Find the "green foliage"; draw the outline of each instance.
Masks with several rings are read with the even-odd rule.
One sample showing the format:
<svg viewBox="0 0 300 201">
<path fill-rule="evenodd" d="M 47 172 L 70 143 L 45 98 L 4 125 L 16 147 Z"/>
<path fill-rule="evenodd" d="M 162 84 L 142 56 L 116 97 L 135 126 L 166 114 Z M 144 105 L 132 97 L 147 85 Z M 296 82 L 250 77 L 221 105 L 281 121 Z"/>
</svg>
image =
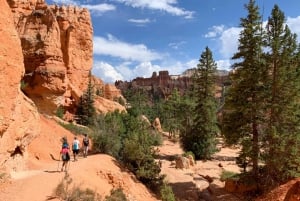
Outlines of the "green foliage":
<svg viewBox="0 0 300 201">
<path fill-rule="evenodd" d="M 227 181 L 225 180 L 229 179 L 237 181 L 240 179 L 240 175 L 237 173 L 229 171 L 223 170 L 220 176 L 220 180 L 223 181 Z"/>
<path fill-rule="evenodd" d="M 183 156 L 189 158 L 187 157 L 192 156 L 195 161 L 195 156 L 193 152 L 189 151 L 187 152 L 186 152 L 182 154 Z"/>
<path fill-rule="evenodd" d="M 277 5 L 275 5 L 269 18 L 266 28 L 263 30 L 259 9 L 255 4 L 255 0 L 250 0 L 249 4 L 245 6 L 248 12 L 247 18 L 241 18 L 241 25 L 243 29 L 240 35 L 238 52 L 232 57 L 238 61 L 233 66 L 234 72 L 231 76 L 231 87 L 229 88 L 224 109 L 222 125 L 222 132 L 229 144 L 234 144 L 238 143 L 242 147 L 240 155 L 237 159 L 237 163 L 246 171 L 247 166 L 252 166 L 252 178 L 256 179 L 260 179 L 259 183 L 266 183 L 265 187 L 277 185 L 291 178 L 298 176 L 300 172 L 300 159 L 299 155 L 300 145 L 300 80 L 299 45 L 296 40 L 296 35 L 292 33 L 286 25 L 284 15 Z M 264 164 L 264 168 L 260 168 L 258 164 Z M 262 49 L 269 50 L 264 53 Z"/>
<path fill-rule="evenodd" d="M 94 132 L 93 139 L 93 145 L 95 150 L 104 153 L 111 155 L 119 160 L 120 156 L 120 151 L 123 145 L 122 143 L 123 139 L 126 134 L 126 126 L 124 122 L 128 118 L 128 114 L 122 113 L 117 112 L 119 111 L 114 111 L 116 112 L 108 113 L 104 116 L 105 115 L 98 115 L 96 119 L 95 124 L 93 128 Z"/>
<path fill-rule="evenodd" d="M 258 6 L 256 6 L 254 0 L 250 0 L 248 4 L 244 6 L 248 12 L 247 17 L 241 19 L 241 24 L 242 29 L 239 40 L 238 52 L 234 54 L 233 59 L 236 60 L 232 67 L 235 72 L 231 74 L 230 79 L 232 85 L 229 89 L 223 111 L 222 132 L 226 138 L 226 141 L 230 143 L 237 143 L 248 146 L 245 142 L 251 139 L 251 151 L 248 153 L 249 148 L 241 150 L 248 151 L 246 152 L 241 152 L 242 156 L 244 159 L 249 157 L 252 165 L 255 178 L 258 178 L 258 167 L 260 151 L 260 143 L 262 134 L 260 128 L 262 128 L 264 123 L 265 107 L 266 89 L 263 84 L 267 78 L 268 72 L 265 67 L 262 52 L 263 37 L 261 19 Z"/>
<path fill-rule="evenodd" d="M 286 26 L 284 13 L 275 5 L 268 20 L 266 36 L 266 47 L 271 50 L 265 55 L 266 59 L 266 64 L 271 75 L 267 81 L 269 95 L 267 100 L 268 104 L 268 113 L 270 114 L 267 118 L 269 122 L 266 127 L 266 134 L 264 140 L 264 149 L 267 151 L 263 153 L 266 164 L 265 178 L 268 178 L 270 183 L 280 183 L 297 176 L 300 172 L 300 159 L 299 155 L 300 143 L 300 107 L 299 100 L 300 86 L 299 67 L 300 69 L 298 54 L 299 56 L 299 50 L 297 47 L 296 35 L 291 33 L 290 29 Z"/>
<path fill-rule="evenodd" d="M 60 122 L 59 124 L 66 129 L 75 134 L 84 134 L 82 133 L 90 134 L 92 131 L 87 127 L 83 127 L 85 126 L 78 125 L 71 123 L 62 123 Z"/>
<path fill-rule="evenodd" d="M 160 169 L 154 158 L 153 146 L 161 145 L 162 140 L 160 136 L 149 128 L 149 126 L 138 118 L 127 113 L 120 113 L 117 111 L 115 112 L 106 114 L 105 116 L 99 115 L 94 126 L 93 144 L 95 149 L 104 153 L 110 154 L 119 160 L 124 164 L 136 175 L 138 179 L 151 188 L 157 188 L 162 181 L 162 177 L 159 175 Z"/>
<path fill-rule="evenodd" d="M 70 177 L 68 173 L 66 173 L 63 179 L 54 190 L 54 196 L 58 198 L 62 201 L 99 201 L 101 200 L 101 196 L 95 192 L 90 189 L 86 188 L 88 189 L 83 190 L 78 186 L 71 186 L 71 185 L 73 181 L 71 177 Z"/>
<path fill-rule="evenodd" d="M 93 121 L 95 117 L 96 113 L 96 110 L 94 106 L 94 92 L 93 87 L 91 81 L 91 75 L 90 73 L 88 87 L 87 89 L 80 98 L 76 113 L 76 114 L 78 118 L 78 123 L 84 125 L 93 125 Z"/>
<path fill-rule="evenodd" d="M 161 187 L 160 191 L 161 199 L 163 201 L 176 201 L 175 196 L 172 189 L 168 184 L 164 183 Z"/>
<path fill-rule="evenodd" d="M 217 152 L 216 145 L 216 136 L 218 131 L 217 122 L 217 103 L 215 97 L 215 80 L 216 64 L 213 59 L 212 53 L 207 46 L 205 50 L 201 55 L 196 71 L 194 75 L 194 85 L 193 83 L 194 92 L 193 94 L 195 102 L 195 109 L 191 112 L 193 119 L 193 123 L 190 129 L 186 132 L 181 135 L 181 140 L 184 150 L 193 152 L 196 159 L 209 159 L 213 153 Z"/>
<path fill-rule="evenodd" d="M 112 189 L 110 195 L 105 197 L 105 201 L 127 201 L 128 199 L 127 200 L 126 196 L 121 188 L 117 188 L 119 189 Z"/>
<path fill-rule="evenodd" d="M 59 106 L 56 111 L 56 116 L 62 119 L 64 115 L 64 111 L 65 113 L 63 106 Z"/>
<path fill-rule="evenodd" d="M 28 85 L 28 83 L 27 83 L 23 80 L 21 80 L 20 87 L 20 88 L 23 92 L 24 90 Z"/>
</svg>

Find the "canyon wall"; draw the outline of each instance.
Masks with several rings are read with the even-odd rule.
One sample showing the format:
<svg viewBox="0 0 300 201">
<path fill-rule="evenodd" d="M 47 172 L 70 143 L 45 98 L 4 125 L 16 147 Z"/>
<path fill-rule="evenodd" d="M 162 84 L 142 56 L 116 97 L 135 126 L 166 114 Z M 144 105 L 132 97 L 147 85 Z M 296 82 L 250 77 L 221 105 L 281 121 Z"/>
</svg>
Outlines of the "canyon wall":
<svg viewBox="0 0 300 201">
<path fill-rule="evenodd" d="M 54 114 L 59 107 L 63 107 L 65 111 L 72 114 L 76 109 L 80 97 L 87 88 L 89 77 L 93 62 L 93 29 L 89 11 L 85 8 L 70 6 L 47 5 L 44 0 L 7 0 L 10 6 L 14 17 L 14 23 L 20 38 L 24 57 L 25 73 L 23 80 L 23 90 L 28 97 L 33 100 L 37 106 L 40 113 L 50 114 Z M 99 82 L 104 84 L 100 88 L 105 89 L 105 84 L 101 81 Z M 120 93 L 115 96 L 121 96 Z"/>
<path fill-rule="evenodd" d="M 22 50 L 18 34 L 14 26 L 12 14 L 6 1 L 0 1 L 0 7 L 1 11 L 0 18 L 0 79 L 0 83 L 1 87 L 0 94 L 1 99 L 0 104 L 0 165 L 1 169 L 13 169 L 15 170 L 24 168 L 25 162 L 27 155 L 27 145 L 37 136 L 40 131 L 39 121 L 40 117 L 37 111 L 35 104 L 28 98 L 24 95 L 20 89 L 21 85 L 21 80 L 25 71 L 24 67 Z"/>
</svg>

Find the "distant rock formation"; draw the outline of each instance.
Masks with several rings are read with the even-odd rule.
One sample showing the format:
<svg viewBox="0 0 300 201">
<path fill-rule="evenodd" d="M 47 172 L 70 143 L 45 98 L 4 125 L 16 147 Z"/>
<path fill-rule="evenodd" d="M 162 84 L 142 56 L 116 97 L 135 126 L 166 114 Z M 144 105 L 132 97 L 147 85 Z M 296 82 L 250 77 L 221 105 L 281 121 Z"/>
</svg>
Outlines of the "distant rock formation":
<svg viewBox="0 0 300 201">
<path fill-rule="evenodd" d="M 7 0 L 10 6 L 14 16 L 14 23 L 20 38 L 24 57 L 25 73 L 23 80 L 25 86 L 23 90 L 28 97 L 33 100 L 41 113 L 54 114 L 59 107 L 64 107 L 67 111 L 71 113 L 75 111 L 83 91 L 87 89 L 88 82 L 93 60 L 93 44 L 92 40 L 93 36 L 93 30 L 89 11 L 87 9 L 71 6 L 67 6 L 47 5 L 44 0 Z M 104 93 L 102 97 L 108 96 L 110 101 L 121 95 L 118 91 L 105 85 L 103 82 L 94 78 L 94 83 L 98 84 Z M 118 105 L 118 109 L 123 107 Z M 111 104 L 116 106 L 116 103 Z"/>
<path fill-rule="evenodd" d="M 169 71 L 159 71 L 158 76 L 155 71 L 150 78 L 144 78 L 138 77 L 129 82 L 127 81 L 116 81 L 114 85 L 123 92 L 129 89 L 139 89 L 141 88 L 147 91 L 150 96 L 154 96 L 166 99 L 171 95 L 174 89 L 177 89 L 181 95 L 187 92 L 188 88 L 191 86 L 192 82 L 192 78 L 191 78 L 195 71 L 195 69 L 189 69 L 180 75 L 169 75 Z M 217 71 L 216 78 L 216 97 L 221 98 L 222 96 L 222 92 L 224 83 L 228 78 L 228 71 Z"/>
<path fill-rule="evenodd" d="M 0 1 L 0 8 L 1 12 L 0 17 L 0 67 L 1 71 L 0 82 L 1 87 L 0 94 L 1 99 L 0 104 L 0 165 L 1 169 L 13 169 L 15 170 L 22 169 L 24 165 L 24 160 L 27 156 L 27 146 L 38 134 L 40 130 L 40 126 L 38 123 L 40 117 L 37 111 L 37 109 L 34 103 L 24 95 L 20 89 L 21 85 L 21 79 L 25 71 L 24 67 L 22 50 L 18 34 L 13 24 L 13 16 L 6 1 Z"/>
</svg>

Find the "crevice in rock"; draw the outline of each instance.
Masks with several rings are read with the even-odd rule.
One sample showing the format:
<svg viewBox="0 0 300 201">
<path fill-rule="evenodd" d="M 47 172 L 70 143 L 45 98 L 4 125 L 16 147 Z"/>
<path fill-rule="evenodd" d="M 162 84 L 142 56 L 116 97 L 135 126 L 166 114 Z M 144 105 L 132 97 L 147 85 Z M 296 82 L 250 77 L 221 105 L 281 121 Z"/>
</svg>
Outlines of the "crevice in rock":
<svg viewBox="0 0 300 201">
<path fill-rule="evenodd" d="M 13 157 L 19 154 L 19 155 L 23 156 L 23 153 L 20 147 L 21 146 L 17 146 L 14 151 L 13 154 L 12 152 L 10 156 Z"/>
</svg>

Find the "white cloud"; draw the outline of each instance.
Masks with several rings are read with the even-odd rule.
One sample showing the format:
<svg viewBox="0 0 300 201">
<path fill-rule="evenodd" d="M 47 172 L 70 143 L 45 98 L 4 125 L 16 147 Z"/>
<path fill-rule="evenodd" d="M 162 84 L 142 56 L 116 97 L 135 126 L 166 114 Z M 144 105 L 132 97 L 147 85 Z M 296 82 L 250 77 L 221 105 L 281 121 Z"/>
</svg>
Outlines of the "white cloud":
<svg viewBox="0 0 300 201">
<path fill-rule="evenodd" d="M 295 18 L 288 17 L 287 19 L 287 23 L 292 32 L 297 34 L 298 38 L 298 42 L 300 42 L 300 16 L 299 16 Z"/>
<path fill-rule="evenodd" d="M 99 55 L 106 55 L 119 58 L 126 60 L 137 61 L 143 62 L 144 61 L 149 61 L 162 59 L 162 55 L 158 53 L 148 49 L 144 44 L 132 44 L 121 41 L 109 34 L 107 38 L 99 37 L 95 36 L 93 41 L 94 43 L 94 54 Z"/>
<path fill-rule="evenodd" d="M 53 2 L 57 4 L 68 5 L 78 5 L 77 1 L 71 0 L 52 0 Z"/>
<path fill-rule="evenodd" d="M 181 41 L 179 42 L 174 43 L 176 42 L 173 43 L 169 43 L 168 46 L 172 48 L 177 50 L 182 46 L 187 43 L 185 42 L 187 41 Z"/>
<path fill-rule="evenodd" d="M 135 76 L 146 77 L 151 77 L 151 76 L 154 71 L 158 71 L 161 70 L 161 67 L 157 65 L 154 65 L 150 62 L 142 62 L 133 69 L 133 74 L 137 75 Z"/>
<path fill-rule="evenodd" d="M 128 22 L 130 22 L 136 25 L 137 26 L 142 27 L 151 22 L 148 18 L 144 19 L 129 19 Z"/>
<path fill-rule="evenodd" d="M 232 27 L 223 31 L 219 39 L 221 43 L 220 52 L 222 58 L 231 58 L 235 52 L 236 52 L 238 47 L 238 43 L 239 35 L 242 29 L 237 27 Z"/>
<path fill-rule="evenodd" d="M 128 21 L 133 23 L 142 24 L 150 23 L 151 21 L 147 18 L 145 19 L 129 19 Z"/>
<path fill-rule="evenodd" d="M 133 6 L 131 7 L 138 8 L 146 8 L 155 10 L 159 10 L 164 11 L 173 15 L 178 16 L 183 16 L 188 19 L 193 18 L 193 16 L 194 12 L 185 10 L 185 9 L 174 6 L 176 3 L 177 5 L 177 0 L 110 0 L 122 3 L 123 3 L 126 5 Z"/>
<path fill-rule="evenodd" d="M 93 70 L 93 74 L 97 75 L 96 76 L 101 78 L 104 82 L 108 83 L 112 83 L 116 81 L 117 80 L 124 80 L 124 78 L 114 67 L 107 63 L 100 61 L 94 61 Z"/>
<path fill-rule="evenodd" d="M 218 26 L 214 26 L 210 28 L 211 31 L 204 35 L 206 36 L 203 37 L 208 38 L 213 38 L 219 36 L 224 30 L 225 26 L 224 25 L 220 25 Z"/>
<path fill-rule="evenodd" d="M 232 61 L 228 59 L 226 60 L 218 60 L 216 61 L 218 69 L 221 70 L 230 70 L 231 62 L 229 61 Z"/>
<path fill-rule="evenodd" d="M 81 5 L 81 7 L 84 7 L 88 9 L 93 13 L 97 15 L 101 15 L 106 12 L 115 10 L 117 8 L 113 5 L 104 3 L 105 4 L 89 5 Z"/>
</svg>

